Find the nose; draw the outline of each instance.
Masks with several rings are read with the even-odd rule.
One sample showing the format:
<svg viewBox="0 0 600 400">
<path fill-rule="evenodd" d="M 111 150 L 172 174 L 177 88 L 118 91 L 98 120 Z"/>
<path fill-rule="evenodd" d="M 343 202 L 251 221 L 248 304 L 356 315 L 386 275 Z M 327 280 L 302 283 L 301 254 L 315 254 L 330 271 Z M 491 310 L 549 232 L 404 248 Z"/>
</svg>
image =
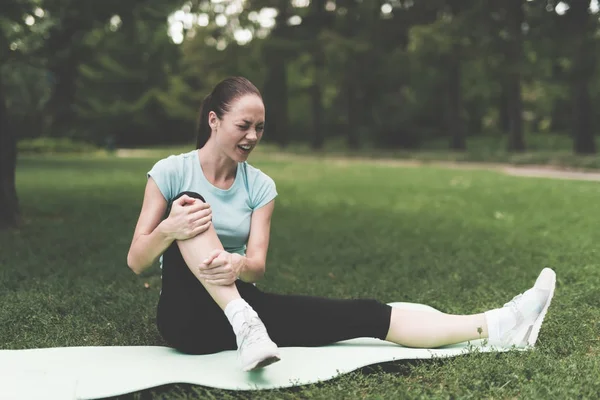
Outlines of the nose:
<svg viewBox="0 0 600 400">
<path fill-rule="evenodd" d="M 246 135 L 246 139 L 250 141 L 256 141 L 258 137 L 256 129 L 249 129 Z"/>
</svg>

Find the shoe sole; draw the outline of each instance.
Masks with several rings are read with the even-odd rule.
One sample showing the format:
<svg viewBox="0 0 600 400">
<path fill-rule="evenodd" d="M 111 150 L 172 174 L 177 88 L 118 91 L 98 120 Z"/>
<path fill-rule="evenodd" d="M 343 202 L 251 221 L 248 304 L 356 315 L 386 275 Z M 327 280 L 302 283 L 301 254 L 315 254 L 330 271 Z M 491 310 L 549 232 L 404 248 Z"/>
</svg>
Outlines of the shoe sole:
<svg viewBox="0 0 600 400">
<path fill-rule="evenodd" d="M 527 345 L 533 347 L 535 344 L 539 335 L 540 330 L 548 309 L 552 300 L 554 294 L 556 283 L 556 276 L 557 275 L 553 274 L 553 278 L 551 291 L 545 304 L 540 314 L 534 322 L 530 328 L 530 332 L 527 338 Z"/>
<path fill-rule="evenodd" d="M 276 355 L 273 355 L 261 360 L 259 360 L 245 367 L 243 370 L 245 372 L 261 369 L 267 366 L 277 362 L 280 361 L 280 357 Z"/>
</svg>

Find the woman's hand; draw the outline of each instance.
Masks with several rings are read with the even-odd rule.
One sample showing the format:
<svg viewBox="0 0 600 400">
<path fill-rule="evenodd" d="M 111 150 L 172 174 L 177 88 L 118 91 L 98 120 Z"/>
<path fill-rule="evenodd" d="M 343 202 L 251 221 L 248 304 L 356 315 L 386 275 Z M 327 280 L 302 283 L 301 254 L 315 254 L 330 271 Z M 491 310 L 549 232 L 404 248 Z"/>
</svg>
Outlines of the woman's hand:
<svg viewBox="0 0 600 400">
<path fill-rule="evenodd" d="M 224 250 L 216 249 L 199 265 L 200 279 L 201 279 L 210 284 L 226 286 L 233 284 L 238 277 L 243 267 L 244 261 L 244 257 L 238 254 L 228 252 Z"/>
<path fill-rule="evenodd" d="M 161 223 L 162 232 L 168 237 L 174 240 L 185 240 L 193 237 L 208 230 L 212 222 L 212 214 L 210 205 L 199 199 L 193 198 L 187 195 L 183 195 L 172 203 L 171 209 L 168 218 Z"/>
</svg>

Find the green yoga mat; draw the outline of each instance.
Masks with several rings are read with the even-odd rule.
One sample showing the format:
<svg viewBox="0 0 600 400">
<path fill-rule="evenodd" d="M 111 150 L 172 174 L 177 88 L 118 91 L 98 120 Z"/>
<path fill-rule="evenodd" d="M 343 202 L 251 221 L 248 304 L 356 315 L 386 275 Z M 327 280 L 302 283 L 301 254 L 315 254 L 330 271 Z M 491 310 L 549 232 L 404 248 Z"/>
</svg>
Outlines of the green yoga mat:
<svg viewBox="0 0 600 400">
<path fill-rule="evenodd" d="M 307 348 L 293 347 L 280 348 L 282 360 L 261 370 L 247 373 L 241 371 L 235 351 L 227 351 L 215 354 L 194 356 L 182 354 L 170 348 L 155 346 L 93 347 L 75 347 L 20 350 L 0 350 L 0 399 L 94 399 L 125 394 L 170 383 L 186 383 L 231 390 L 252 390 L 282 388 L 325 381 L 365 366 L 397 360 L 449 357 L 465 354 L 474 349 L 481 352 L 509 350 L 491 348 L 479 340 L 435 349 L 417 349 L 404 347 L 376 339 L 361 338 L 339 342 L 328 346 Z M 430 307 L 412 303 L 389 303 L 395 307 L 440 312 Z"/>
</svg>

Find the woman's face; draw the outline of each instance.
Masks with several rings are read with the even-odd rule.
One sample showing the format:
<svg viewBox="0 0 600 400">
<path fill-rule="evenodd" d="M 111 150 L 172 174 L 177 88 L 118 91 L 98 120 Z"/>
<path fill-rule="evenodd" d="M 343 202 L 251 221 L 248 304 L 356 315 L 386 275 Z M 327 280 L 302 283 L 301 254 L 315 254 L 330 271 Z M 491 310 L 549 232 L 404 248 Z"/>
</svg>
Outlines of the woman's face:
<svg viewBox="0 0 600 400">
<path fill-rule="evenodd" d="M 235 100 L 231 103 L 229 112 L 225 113 L 220 120 L 212 110 L 209 114 L 209 124 L 212 130 L 212 135 L 215 135 L 216 143 L 223 153 L 236 162 L 241 162 L 246 161 L 251 152 L 261 139 L 264 130 L 265 112 L 264 105 L 260 97 L 253 94 L 247 94 Z"/>
</svg>

